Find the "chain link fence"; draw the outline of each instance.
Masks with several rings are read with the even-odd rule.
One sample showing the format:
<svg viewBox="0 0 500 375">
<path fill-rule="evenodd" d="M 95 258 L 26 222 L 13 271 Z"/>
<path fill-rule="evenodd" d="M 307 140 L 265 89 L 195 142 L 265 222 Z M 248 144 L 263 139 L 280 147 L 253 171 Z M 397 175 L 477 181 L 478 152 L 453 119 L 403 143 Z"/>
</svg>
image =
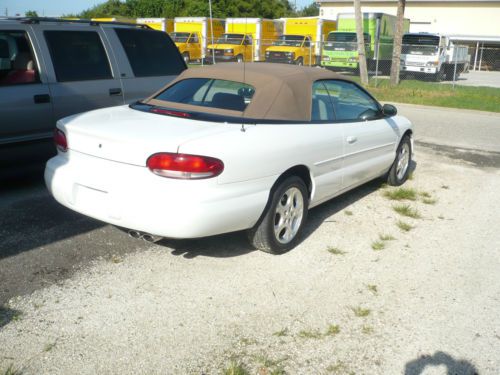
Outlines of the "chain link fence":
<svg viewBox="0 0 500 375">
<path fill-rule="evenodd" d="M 267 62 L 321 67 L 350 76 L 359 76 L 359 56 L 356 42 L 316 42 L 300 36 L 291 36 L 277 40 L 244 38 L 230 38 L 221 43 L 206 40 L 200 56 L 196 61 L 202 64 L 209 64 L 234 61 L 241 62 Z M 411 79 L 424 81 L 474 85 L 474 82 L 469 82 L 467 74 L 471 72 L 499 72 L 495 77 L 500 88 L 500 45 L 496 46 L 477 43 L 454 43 L 450 47 L 444 46 L 409 44 L 403 44 L 400 60 L 400 80 Z M 369 77 L 376 80 L 388 78 L 392 67 L 393 44 L 368 42 L 365 46 L 365 52 Z"/>
</svg>

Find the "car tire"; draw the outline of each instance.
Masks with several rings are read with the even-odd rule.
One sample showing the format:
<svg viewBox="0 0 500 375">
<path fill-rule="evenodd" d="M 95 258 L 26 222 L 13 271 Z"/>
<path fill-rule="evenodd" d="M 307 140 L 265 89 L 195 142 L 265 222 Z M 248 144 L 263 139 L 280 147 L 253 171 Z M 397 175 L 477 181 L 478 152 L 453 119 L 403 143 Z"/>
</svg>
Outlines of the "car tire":
<svg viewBox="0 0 500 375">
<path fill-rule="evenodd" d="M 255 226 L 247 231 L 248 238 L 250 242 L 256 249 L 273 254 L 282 254 L 296 246 L 300 239 L 304 225 L 306 221 L 308 212 L 308 191 L 303 180 L 296 176 L 292 176 L 285 179 L 271 191 L 270 199 L 263 214 Z"/>
<path fill-rule="evenodd" d="M 409 174 L 412 160 L 412 149 L 411 140 L 409 135 L 405 135 L 398 146 L 395 159 L 387 175 L 387 183 L 392 186 L 399 186 L 403 184 L 407 179 Z"/>
<path fill-rule="evenodd" d="M 304 58 L 300 57 L 295 61 L 295 65 L 302 66 L 303 66 L 303 59 Z"/>
<path fill-rule="evenodd" d="M 236 60 L 239 64 L 240 63 L 244 62 L 243 56 L 240 54 L 241 55 L 237 55 Z"/>
<path fill-rule="evenodd" d="M 182 57 L 186 65 L 188 64 L 190 60 L 190 56 L 189 53 L 186 52 L 182 54 Z"/>
</svg>

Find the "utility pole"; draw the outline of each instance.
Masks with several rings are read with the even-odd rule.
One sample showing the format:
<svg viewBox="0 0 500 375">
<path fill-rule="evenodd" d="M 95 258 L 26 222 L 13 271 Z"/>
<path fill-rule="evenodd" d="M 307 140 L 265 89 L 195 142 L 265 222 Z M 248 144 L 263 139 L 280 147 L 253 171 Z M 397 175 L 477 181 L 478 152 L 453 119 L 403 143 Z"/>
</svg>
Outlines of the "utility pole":
<svg viewBox="0 0 500 375">
<path fill-rule="evenodd" d="M 404 22 L 404 15 L 406 0 L 398 0 L 397 17 L 395 34 L 394 39 L 393 51 L 391 68 L 390 81 L 390 86 L 396 86 L 399 84 L 400 66 L 400 57 L 401 53 L 403 32 Z"/>
<path fill-rule="evenodd" d="M 360 76 L 361 81 L 362 85 L 368 85 L 368 75 L 366 59 L 365 44 L 363 32 L 364 31 L 364 27 L 363 15 L 361 11 L 361 5 L 360 0 L 354 0 L 355 15 L 356 25 L 357 41 L 358 51 L 358 64 Z"/>
</svg>

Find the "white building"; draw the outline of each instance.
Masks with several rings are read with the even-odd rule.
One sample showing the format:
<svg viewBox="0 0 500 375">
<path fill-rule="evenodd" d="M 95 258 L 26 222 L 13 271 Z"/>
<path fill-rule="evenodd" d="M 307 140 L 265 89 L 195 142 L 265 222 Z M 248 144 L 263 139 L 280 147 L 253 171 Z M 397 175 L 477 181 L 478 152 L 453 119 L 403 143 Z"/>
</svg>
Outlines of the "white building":
<svg viewBox="0 0 500 375">
<path fill-rule="evenodd" d="M 470 46 L 471 60 L 471 65 L 481 65 L 493 69 L 500 69 L 500 0 L 406 0 L 405 17 L 410 19 L 410 32 L 426 32 L 450 35 L 454 40 Z M 354 13 L 353 0 L 315 0 L 320 6 L 320 16 L 331 19 L 336 19 L 339 13 Z M 397 9 L 397 0 L 361 0 L 362 12 L 379 12 L 396 15 Z"/>
</svg>

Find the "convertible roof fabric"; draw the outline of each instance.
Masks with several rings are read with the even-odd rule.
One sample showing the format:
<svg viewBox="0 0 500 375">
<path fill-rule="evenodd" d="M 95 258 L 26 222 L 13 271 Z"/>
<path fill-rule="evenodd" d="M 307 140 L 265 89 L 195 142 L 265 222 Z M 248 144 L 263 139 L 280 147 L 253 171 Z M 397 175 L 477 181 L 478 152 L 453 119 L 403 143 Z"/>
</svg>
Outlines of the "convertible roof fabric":
<svg viewBox="0 0 500 375">
<path fill-rule="evenodd" d="M 312 91 L 312 85 L 316 80 L 334 79 L 346 81 L 351 81 L 342 76 L 325 69 L 272 63 L 221 63 L 219 64 L 185 70 L 173 81 L 146 100 L 148 104 L 171 107 L 181 109 L 230 116 L 246 117 L 254 119 L 304 121 L 311 121 Z M 158 94 L 179 81 L 191 78 L 209 78 L 241 82 L 251 85 L 256 89 L 251 101 L 243 112 L 178 103 L 170 102 L 154 99 Z"/>
</svg>

